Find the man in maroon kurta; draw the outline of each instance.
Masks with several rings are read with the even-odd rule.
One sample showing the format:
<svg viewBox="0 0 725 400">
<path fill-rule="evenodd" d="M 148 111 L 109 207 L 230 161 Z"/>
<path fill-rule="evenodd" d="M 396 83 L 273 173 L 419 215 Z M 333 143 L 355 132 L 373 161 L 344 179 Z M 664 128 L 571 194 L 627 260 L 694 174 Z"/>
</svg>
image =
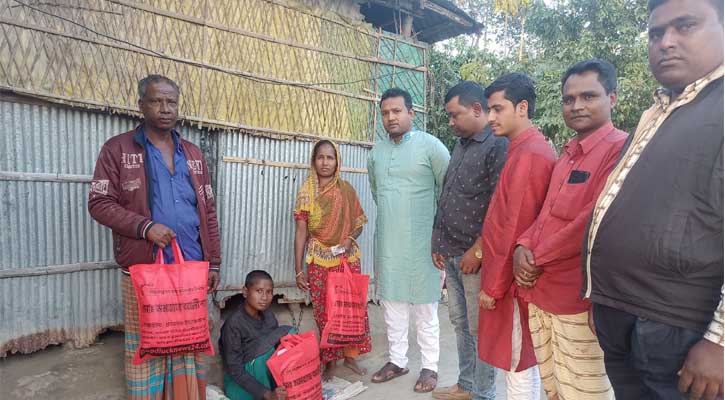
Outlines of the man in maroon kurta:
<svg viewBox="0 0 725 400">
<path fill-rule="evenodd" d="M 528 324 L 528 305 L 518 298 L 514 279 L 512 258 L 516 240 L 532 224 L 539 212 L 544 201 L 556 157 L 553 150 L 542 134 L 531 122 L 536 98 L 533 83 L 525 74 L 513 73 L 501 77 L 492 83 L 485 92 L 489 109 L 489 122 L 495 135 L 508 137 L 509 143 L 509 153 L 488 211 L 482 235 L 483 253 L 481 280 L 478 351 L 481 359 L 505 371 L 507 379 L 507 398 L 511 400 L 534 400 L 540 397 L 540 379 Z"/>
<path fill-rule="evenodd" d="M 583 61 L 572 66 L 567 70 L 562 81 L 562 110 L 565 123 L 578 134 L 564 146 L 562 154 L 555 166 L 544 205 L 533 225 L 518 238 L 513 260 L 519 295 L 529 303 L 530 325 L 543 385 L 549 399 L 568 400 L 614 400 L 614 393 L 606 373 L 603 353 L 594 333 L 587 325 L 591 303 L 580 295 L 582 283 L 581 264 L 582 244 L 586 227 L 597 199 L 610 173 L 614 167 L 627 137 L 626 133 L 615 128 L 611 121 L 611 111 L 617 98 L 617 76 L 615 67 L 609 62 L 595 59 Z"/>
</svg>

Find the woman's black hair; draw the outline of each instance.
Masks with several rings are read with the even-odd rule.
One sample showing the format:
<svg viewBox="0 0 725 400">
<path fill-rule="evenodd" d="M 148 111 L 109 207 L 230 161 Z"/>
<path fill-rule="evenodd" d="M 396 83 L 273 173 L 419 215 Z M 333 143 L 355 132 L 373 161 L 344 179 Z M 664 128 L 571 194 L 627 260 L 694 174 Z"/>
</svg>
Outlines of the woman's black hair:
<svg viewBox="0 0 725 400">
<path fill-rule="evenodd" d="M 335 147 L 331 141 L 327 140 L 320 140 L 320 141 L 316 143 L 313 149 L 312 158 L 313 160 L 316 159 L 319 149 L 320 148 L 325 144 L 330 145 L 333 149 L 334 151 Z M 337 159 L 337 154 L 336 157 Z"/>
</svg>

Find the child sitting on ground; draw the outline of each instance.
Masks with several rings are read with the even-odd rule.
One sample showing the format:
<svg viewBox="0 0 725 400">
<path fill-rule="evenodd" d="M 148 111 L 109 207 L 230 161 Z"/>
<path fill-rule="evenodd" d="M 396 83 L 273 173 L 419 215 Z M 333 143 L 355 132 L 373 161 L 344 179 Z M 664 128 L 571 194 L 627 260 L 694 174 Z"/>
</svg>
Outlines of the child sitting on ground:
<svg viewBox="0 0 725 400">
<path fill-rule="evenodd" d="M 245 300 L 244 304 L 227 319 L 222 327 L 219 347 L 223 362 L 225 393 L 232 400 L 284 400 L 286 396 L 285 387 L 276 387 L 266 363 L 277 347 L 281 339 L 293 329 L 289 326 L 279 326 L 276 317 L 269 308 L 272 302 L 274 285 L 272 278 L 266 271 L 254 270 L 247 275 L 242 293 Z"/>
</svg>

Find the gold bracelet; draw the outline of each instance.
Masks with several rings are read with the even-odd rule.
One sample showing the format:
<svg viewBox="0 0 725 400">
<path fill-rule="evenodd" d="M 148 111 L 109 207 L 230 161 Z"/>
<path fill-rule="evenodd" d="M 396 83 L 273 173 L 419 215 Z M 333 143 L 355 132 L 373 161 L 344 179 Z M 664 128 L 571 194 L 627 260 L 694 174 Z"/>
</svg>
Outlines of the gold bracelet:
<svg viewBox="0 0 725 400">
<path fill-rule="evenodd" d="M 299 272 L 298 272 L 295 277 L 296 278 L 300 276 L 300 275 L 304 273 L 304 270 L 303 270 Z"/>
</svg>

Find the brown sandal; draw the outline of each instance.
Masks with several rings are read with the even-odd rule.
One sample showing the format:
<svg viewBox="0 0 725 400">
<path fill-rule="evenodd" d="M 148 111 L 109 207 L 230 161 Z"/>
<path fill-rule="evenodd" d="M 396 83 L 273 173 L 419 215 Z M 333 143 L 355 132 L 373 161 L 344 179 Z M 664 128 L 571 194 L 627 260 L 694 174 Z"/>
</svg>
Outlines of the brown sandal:
<svg viewBox="0 0 725 400">
<path fill-rule="evenodd" d="M 419 393 L 424 393 L 433 391 L 437 387 L 438 377 L 437 373 L 431 370 L 425 368 L 421 370 L 421 371 L 418 379 L 414 387 L 414 392 Z M 431 387 L 424 389 L 424 385 Z M 429 381 L 433 380 L 432 385 Z"/>
<path fill-rule="evenodd" d="M 391 362 L 387 362 L 385 365 L 372 376 L 371 381 L 373 383 L 381 383 L 386 382 L 403 375 L 407 374 L 410 371 L 406 368 L 401 368 Z"/>
</svg>

